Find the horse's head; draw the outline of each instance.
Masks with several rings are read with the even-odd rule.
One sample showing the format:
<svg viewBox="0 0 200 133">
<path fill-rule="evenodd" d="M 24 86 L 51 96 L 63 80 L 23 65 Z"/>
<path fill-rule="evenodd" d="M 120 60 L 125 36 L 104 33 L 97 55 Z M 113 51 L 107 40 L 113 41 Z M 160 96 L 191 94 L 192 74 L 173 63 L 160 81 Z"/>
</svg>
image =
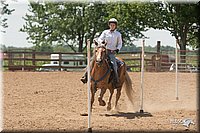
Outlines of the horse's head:
<svg viewBox="0 0 200 133">
<path fill-rule="evenodd" d="M 101 66 L 103 62 L 104 58 L 105 60 L 106 54 L 106 47 L 107 43 L 108 42 L 104 41 L 101 43 L 100 43 L 95 40 L 94 39 L 95 46 L 96 44 L 95 49 L 95 61 L 99 67 L 100 66 Z"/>
</svg>

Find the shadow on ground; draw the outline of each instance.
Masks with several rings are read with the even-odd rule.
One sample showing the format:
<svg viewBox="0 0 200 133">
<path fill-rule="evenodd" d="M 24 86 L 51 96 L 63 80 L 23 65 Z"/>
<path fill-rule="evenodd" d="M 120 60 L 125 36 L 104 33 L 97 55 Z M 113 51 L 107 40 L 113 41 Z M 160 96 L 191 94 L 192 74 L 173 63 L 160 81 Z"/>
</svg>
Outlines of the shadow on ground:
<svg viewBox="0 0 200 133">
<path fill-rule="evenodd" d="M 134 112 L 136 113 L 128 112 L 116 112 L 118 113 L 114 113 L 104 114 L 104 116 L 109 117 L 123 117 L 127 119 L 131 119 L 145 117 L 152 117 L 153 115 L 151 113 L 147 112 L 139 113 L 141 112 Z"/>
</svg>

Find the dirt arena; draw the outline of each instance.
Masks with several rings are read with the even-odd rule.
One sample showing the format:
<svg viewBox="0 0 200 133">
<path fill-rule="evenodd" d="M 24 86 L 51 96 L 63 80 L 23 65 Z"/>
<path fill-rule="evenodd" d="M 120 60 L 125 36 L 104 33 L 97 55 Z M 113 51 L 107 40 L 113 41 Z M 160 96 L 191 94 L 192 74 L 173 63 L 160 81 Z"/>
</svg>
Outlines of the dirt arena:
<svg viewBox="0 0 200 133">
<path fill-rule="evenodd" d="M 4 131 L 62 131 L 66 132 L 73 131 L 78 131 L 83 132 L 87 131 L 87 123 L 88 117 L 79 115 L 82 113 L 87 113 L 87 85 L 80 82 L 79 78 L 82 76 L 83 72 L 3 72 L 3 127 Z M 99 91 L 97 91 L 91 121 L 93 132 L 103 132 L 107 131 L 120 132 L 148 131 L 184 131 L 182 132 L 198 131 L 197 86 L 197 74 L 193 73 L 179 73 L 179 100 L 175 101 L 175 73 L 144 73 L 144 109 L 145 113 L 143 114 L 137 113 L 141 109 L 138 106 L 140 98 L 140 73 L 134 73 L 130 72 L 129 74 L 133 83 L 133 87 L 137 89 L 137 103 L 135 107 L 131 107 L 128 102 L 124 91 L 123 91 L 120 99 L 118 112 L 114 111 L 107 112 L 105 106 L 99 106 L 97 99 Z M 183 125 L 183 120 L 190 118 L 194 123 L 187 130 Z M 107 101 L 108 99 L 109 91 L 108 90 L 103 98 Z M 113 98 L 113 102 L 114 104 L 115 96 Z"/>
</svg>

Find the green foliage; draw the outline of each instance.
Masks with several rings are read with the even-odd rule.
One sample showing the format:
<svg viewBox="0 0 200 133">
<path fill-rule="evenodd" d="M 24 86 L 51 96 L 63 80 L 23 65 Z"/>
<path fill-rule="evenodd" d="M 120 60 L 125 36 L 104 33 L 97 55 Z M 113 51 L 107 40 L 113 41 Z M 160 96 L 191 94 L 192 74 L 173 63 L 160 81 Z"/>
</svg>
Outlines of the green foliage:
<svg viewBox="0 0 200 133">
<path fill-rule="evenodd" d="M 197 19 L 196 4 L 191 3 L 189 4 L 180 3 L 182 4 L 172 3 L 148 3 L 136 2 L 132 3 L 126 2 L 106 3 L 98 2 L 90 3 L 88 2 L 84 3 L 54 2 L 56 3 L 47 2 L 39 3 L 31 2 L 29 8 L 30 13 L 25 16 L 26 23 L 20 31 L 27 32 L 29 36 L 28 39 L 38 47 L 42 47 L 44 45 L 53 46 L 57 45 L 61 47 L 62 46 L 67 46 L 71 48 L 74 52 L 80 52 L 85 51 L 87 38 L 91 41 L 96 37 L 98 37 L 103 30 L 108 28 L 107 21 L 112 17 L 117 18 L 119 22 L 118 29 L 122 34 L 123 41 L 126 46 L 132 46 L 134 40 L 145 36 L 141 32 L 146 31 L 150 28 L 161 29 L 169 30 L 175 38 L 181 37 L 179 44 L 182 50 L 186 50 L 186 45 L 192 45 L 194 48 L 197 47 L 196 40 L 195 30 L 197 27 L 192 26 L 198 22 Z"/>
<path fill-rule="evenodd" d="M 128 46 L 123 46 L 120 51 L 125 51 L 130 52 L 133 51 L 131 52 L 136 51 L 140 51 L 140 48 L 135 46 L 136 45 L 126 45 Z"/>
<path fill-rule="evenodd" d="M 0 9 L 1 13 L 0 20 L 0 25 L 2 29 L 1 29 L 1 32 L 5 32 L 3 29 L 3 28 L 7 28 L 8 26 L 7 21 L 6 23 L 7 19 L 5 16 L 6 15 L 11 15 L 11 14 L 14 10 L 15 9 L 10 9 L 9 10 L 8 5 L 5 0 L 1 0 L 0 2 L 1 6 L 1 11 Z"/>
<path fill-rule="evenodd" d="M 175 50 L 175 48 L 170 46 L 161 46 L 160 49 L 162 51 L 170 51 L 174 52 Z M 151 47 L 153 46 L 147 45 L 149 46 L 145 46 L 145 51 L 151 52 L 155 51 L 153 52 L 157 52 L 157 46 Z"/>
<path fill-rule="evenodd" d="M 130 46 L 135 39 L 140 38 L 144 36 L 141 32 L 147 30 L 147 25 L 149 21 L 145 15 L 148 13 L 149 17 L 155 13 L 149 13 L 150 9 L 155 9 L 155 6 L 151 4 L 135 3 L 103 3 L 99 2 L 91 3 L 52 3 L 46 2 L 41 4 L 32 2 L 29 7 L 29 11 L 33 14 L 27 14 L 24 18 L 26 21 L 26 23 L 21 30 L 28 33 L 29 37 L 27 38 L 39 47 L 43 44 L 58 45 L 66 45 L 70 47 L 74 52 L 81 52 L 85 50 L 86 39 L 90 39 L 92 41 L 94 38 L 99 36 L 102 31 L 108 28 L 107 21 L 112 17 L 116 17 L 119 21 L 119 25 L 118 29 L 122 34 L 124 43 Z"/>
<path fill-rule="evenodd" d="M 56 45 L 53 47 L 53 51 L 56 52 L 72 52 L 71 48 L 69 46 L 65 45 L 66 46 L 60 45 Z"/>
<path fill-rule="evenodd" d="M 41 52 L 53 52 L 53 47 L 51 45 L 45 44 L 40 45 L 42 46 L 38 46 L 34 47 L 35 50 Z"/>
<path fill-rule="evenodd" d="M 93 40 L 97 32 L 102 30 L 105 25 L 104 16 L 106 16 L 104 11 L 103 4 L 97 3 L 57 3 L 49 3 L 47 2 L 43 4 L 35 3 L 30 3 L 29 10 L 34 14 L 28 15 L 27 13 L 25 18 L 26 22 L 21 31 L 29 33 L 29 39 L 37 46 L 41 46 L 41 44 L 60 45 L 68 45 L 74 52 L 78 51 L 76 49 L 77 46 L 79 52 L 83 51 L 86 47 L 84 45 L 87 39 Z"/>
<path fill-rule="evenodd" d="M 197 43 L 195 44 L 194 39 L 197 39 L 197 36 L 194 36 L 196 27 L 198 26 L 192 26 L 198 22 L 197 17 L 198 17 L 198 13 L 196 10 L 197 4 L 193 3 L 164 3 L 162 4 L 157 4 L 158 8 L 159 6 L 158 14 L 160 14 L 160 16 L 156 18 L 157 25 L 152 25 L 153 23 L 149 25 L 150 27 L 160 29 L 164 29 L 170 31 L 173 36 L 177 39 L 179 39 L 180 36 L 179 45 L 181 49 L 182 50 L 186 50 L 186 45 L 193 44 L 191 45 L 197 45 Z"/>
<path fill-rule="evenodd" d="M 119 30 L 122 34 L 124 43 L 128 45 L 131 45 L 135 39 L 143 37 L 145 36 L 140 32 L 148 30 L 147 29 L 147 23 L 148 21 L 146 15 L 147 15 L 146 12 L 151 9 L 154 9 L 154 6 L 150 4 L 138 3 L 111 3 L 107 4 L 108 13 L 109 13 L 108 19 L 112 17 L 114 17 L 118 19 L 119 21 L 119 26 L 118 28 Z M 151 15 L 153 14 L 149 14 L 150 19 L 152 17 Z"/>
<path fill-rule="evenodd" d="M 2 49 L 0 51 L 6 51 L 7 49 L 5 45 L 0 45 L 0 49 Z"/>
</svg>

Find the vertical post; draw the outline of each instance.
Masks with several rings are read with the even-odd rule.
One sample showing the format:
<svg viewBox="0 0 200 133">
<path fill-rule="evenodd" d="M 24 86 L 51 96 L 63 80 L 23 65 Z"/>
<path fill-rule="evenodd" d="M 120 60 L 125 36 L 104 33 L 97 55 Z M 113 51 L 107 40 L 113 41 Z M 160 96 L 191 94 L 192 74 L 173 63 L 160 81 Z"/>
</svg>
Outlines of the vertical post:
<svg viewBox="0 0 200 133">
<path fill-rule="evenodd" d="M 91 96 L 90 92 L 91 94 L 90 85 L 90 78 L 91 80 L 90 73 L 90 55 L 91 57 L 90 52 L 90 41 L 88 38 L 87 43 L 87 71 L 88 75 L 87 73 L 88 78 L 87 76 L 88 80 L 87 86 L 88 88 L 88 132 L 92 132 L 91 123 Z"/>
<path fill-rule="evenodd" d="M 161 57 L 160 53 L 161 53 L 160 47 L 161 45 L 161 41 L 157 41 L 157 52 L 155 62 L 155 66 L 156 72 L 160 72 L 161 70 Z"/>
<path fill-rule="evenodd" d="M 32 60 L 33 70 L 35 71 L 36 66 L 35 59 L 35 50 L 33 50 L 32 53 Z"/>
<path fill-rule="evenodd" d="M 8 51 L 7 55 L 8 53 L 8 70 L 11 70 L 12 64 L 13 66 L 12 58 L 13 56 L 11 51 Z"/>
<path fill-rule="evenodd" d="M 175 49 L 176 57 L 176 66 L 175 64 L 176 68 L 175 71 L 176 69 L 176 74 L 174 75 L 176 75 L 175 79 L 176 77 L 175 82 L 175 86 L 176 84 L 175 90 L 176 100 L 180 99 L 178 97 L 178 42 L 179 42 L 177 38 L 176 43 L 176 51 Z"/>
<path fill-rule="evenodd" d="M 144 51 L 145 39 L 143 39 L 142 44 L 142 52 L 141 50 L 142 54 L 141 69 L 141 97 L 139 98 L 141 98 L 140 102 L 141 100 L 141 104 L 140 107 L 141 105 L 140 112 L 141 113 L 145 112 L 143 110 L 143 87 L 144 73 Z"/>
<path fill-rule="evenodd" d="M 59 71 L 63 70 L 61 69 L 62 65 L 62 55 L 63 54 L 59 53 Z"/>
<path fill-rule="evenodd" d="M 25 53 L 22 53 L 23 63 L 22 67 L 22 71 L 24 71 L 25 65 Z"/>
<path fill-rule="evenodd" d="M 157 41 L 157 53 L 160 54 L 161 50 L 160 51 L 161 41 Z"/>
<path fill-rule="evenodd" d="M 140 69 L 140 73 L 142 70 L 141 71 L 142 65 L 142 50 L 140 53 L 140 67 L 139 65 Z"/>
<path fill-rule="evenodd" d="M 3 88 L 1 84 L 0 89 L 0 133 L 2 131 L 4 126 L 2 125 L 4 125 L 3 122 Z M 0 82 L 2 83 L 2 72 L 3 68 L 2 70 L 1 67 L 3 67 L 3 64 L 4 52 L 0 50 L 0 66 L 1 64 L 0 68 Z"/>
</svg>

